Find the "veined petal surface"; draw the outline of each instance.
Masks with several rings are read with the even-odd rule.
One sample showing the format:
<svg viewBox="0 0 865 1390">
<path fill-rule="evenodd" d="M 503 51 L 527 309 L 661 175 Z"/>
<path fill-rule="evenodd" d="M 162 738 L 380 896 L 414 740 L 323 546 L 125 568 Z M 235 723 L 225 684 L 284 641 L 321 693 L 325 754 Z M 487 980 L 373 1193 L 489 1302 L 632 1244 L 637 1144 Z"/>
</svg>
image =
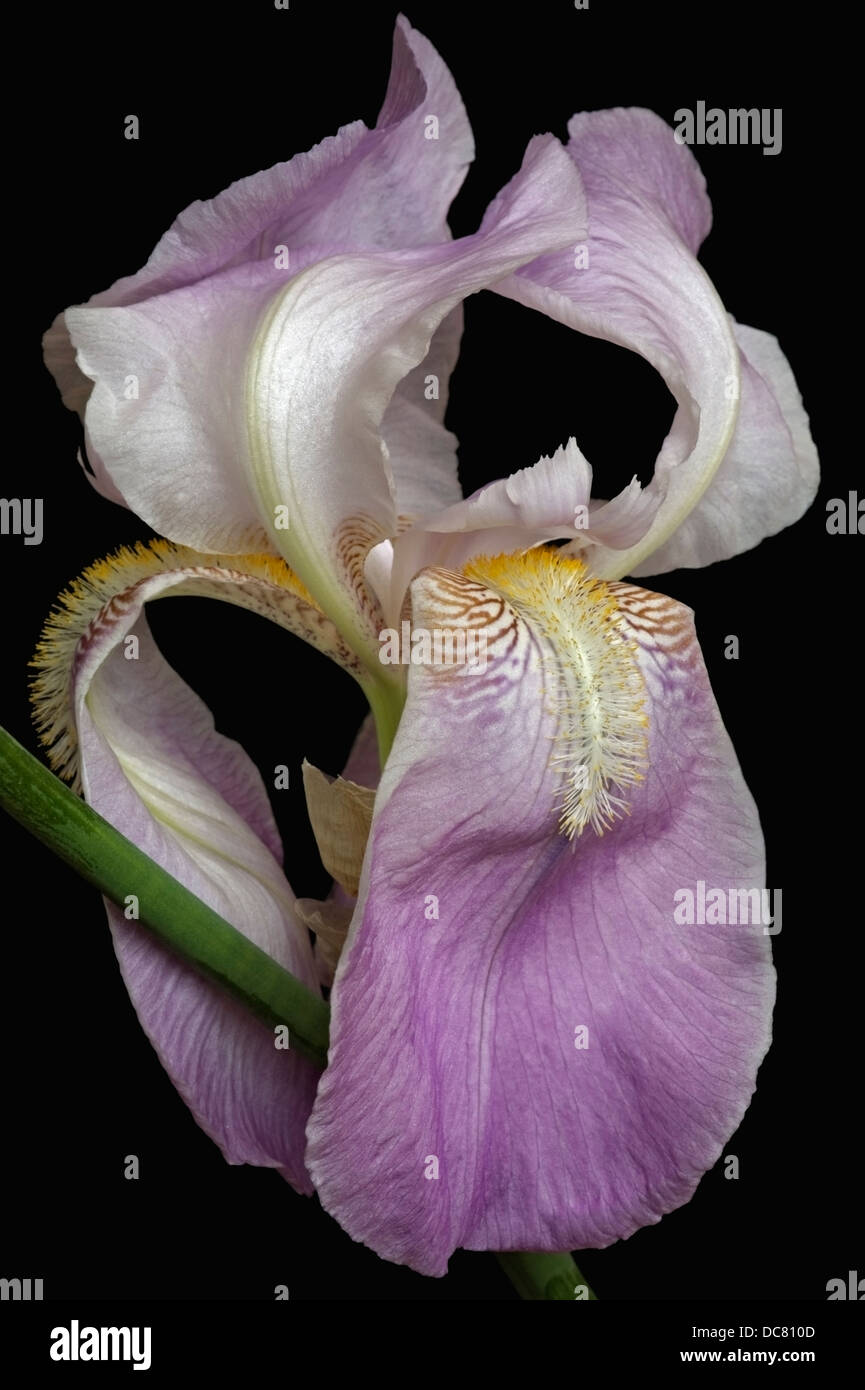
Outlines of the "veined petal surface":
<svg viewBox="0 0 865 1390">
<path fill-rule="evenodd" d="M 760 926 L 682 926 L 675 921 L 676 894 L 702 880 L 724 890 L 754 889 L 763 883 L 763 849 L 758 818 L 712 696 L 688 611 L 672 600 L 623 584 L 600 590 L 582 566 L 551 551 L 472 563 L 465 573 L 425 570 L 412 585 L 414 625 L 486 632 L 486 669 L 477 674 L 434 664 L 411 666 L 406 709 L 379 788 L 357 907 L 333 988 L 330 1061 L 308 1127 L 308 1163 L 322 1202 L 354 1238 L 427 1274 L 442 1275 L 453 1249 L 562 1250 L 608 1245 L 687 1201 L 743 1116 L 769 1036 L 774 983 L 769 940 Z M 559 830 L 568 771 L 587 758 L 583 735 L 590 725 L 606 766 L 620 768 L 625 744 L 637 753 L 641 710 L 648 718 L 643 780 L 631 779 L 603 836 L 587 820 L 570 842 Z M 631 661 L 634 673 L 621 702 L 616 677 Z"/>
</svg>

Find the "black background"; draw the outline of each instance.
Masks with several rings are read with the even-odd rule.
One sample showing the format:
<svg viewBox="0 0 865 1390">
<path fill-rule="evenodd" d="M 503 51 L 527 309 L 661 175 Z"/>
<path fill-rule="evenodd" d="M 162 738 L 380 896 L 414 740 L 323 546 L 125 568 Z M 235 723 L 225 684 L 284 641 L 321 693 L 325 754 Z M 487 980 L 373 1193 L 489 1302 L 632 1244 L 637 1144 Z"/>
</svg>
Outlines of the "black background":
<svg viewBox="0 0 865 1390">
<path fill-rule="evenodd" d="M 602 1300 L 825 1299 L 826 1280 L 865 1266 L 853 1242 L 853 1097 L 858 1058 L 859 853 L 852 831 L 858 788 L 860 686 L 851 669 L 858 633 L 849 594 L 862 539 L 826 534 L 826 500 L 862 486 L 859 434 L 848 422 L 860 399 L 840 337 L 854 252 L 840 177 L 838 93 L 825 63 L 849 41 L 829 10 L 806 25 L 765 5 L 747 7 L 545 3 L 456 7 L 419 0 L 406 10 L 451 66 L 475 131 L 478 159 L 451 213 L 455 234 L 470 233 L 537 131 L 560 135 L 575 109 L 645 104 L 671 122 L 677 107 L 783 107 L 783 152 L 731 146 L 697 148 L 715 208 L 715 225 L 701 258 L 736 318 L 776 333 L 795 370 L 823 459 L 824 481 L 815 507 L 794 527 L 728 563 L 662 577 L 656 586 L 693 606 L 710 677 L 766 828 L 770 886 L 784 889 L 784 928 L 773 944 L 780 981 L 774 1041 L 745 1121 L 725 1150 L 740 1157 L 741 1179 L 726 1182 L 720 1162 L 687 1206 L 610 1250 L 583 1253 L 579 1262 Z M 306 148 L 358 116 L 373 124 L 387 84 L 394 10 L 389 5 L 292 4 L 287 13 L 259 3 L 82 8 L 65 22 L 55 14 L 26 46 L 21 106 L 6 140 L 13 199 L 6 281 L 12 366 L 7 376 L 5 495 L 45 498 L 45 540 L 39 547 L 2 537 L 5 653 L 1 721 L 32 750 L 25 667 L 55 594 L 92 559 L 149 533 L 135 517 L 93 493 L 74 461 L 79 430 L 40 363 L 39 337 L 58 311 L 138 269 L 175 215 L 191 201 Z M 430 1280 L 380 1261 L 271 1171 L 229 1167 L 183 1106 L 138 1025 L 117 971 L 99 896 L 4 818 L 4 1215 L 0 1274 L 44 1277 L 46 1299 L 268 1300 L 285 1283 L 293 1300 L 514 1299 L 492 1256 L 458 1253 L 445 1280 Z M 549 454 L 573 432 L 595 467 L 600 495 L 613 495 L 635 471 L 646 481 L 674 408 L 660 378 L 638 357 L 580 336 L 491 293 L 468 302 L 463 353 L 452 384 L 449 424 L 458 434 L 465 491 Z M 226 606 L 182 598 L 148 612 L 164 654 L 213 708 L 219 729 L 243 742 L 270 787 L 275 763 L 291 766 L 292 789 L 272 793 L 294 891 L 321 897 L 328 886 L 306 824 L 299 771 L 303 756 L 332 774 L 340 770 L 365 707 L 353 684 L 326 660 L 263 621 Z M 124 1181 L 123 1157 L 139 1155 L 141 1180 Z M 124 116 L 140 116 L 140 140 L 124 140 Z M 740 660 L 724 660 L 725 635 L 740 636 Z"/>
</svg>

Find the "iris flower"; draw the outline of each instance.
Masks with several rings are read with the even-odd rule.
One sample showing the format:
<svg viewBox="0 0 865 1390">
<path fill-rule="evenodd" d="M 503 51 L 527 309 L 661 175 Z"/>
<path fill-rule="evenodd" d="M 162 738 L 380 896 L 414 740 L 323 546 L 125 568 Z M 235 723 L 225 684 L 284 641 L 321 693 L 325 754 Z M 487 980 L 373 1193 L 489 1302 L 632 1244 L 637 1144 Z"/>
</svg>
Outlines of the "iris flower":
<svg viewBox="0 0 865 1390">
<path fill-rule="evenodd" d="M 312 989 L 331 986 L 331 1046 L 324 1074 L 142 930 L 132 912 L 106 905 L 120 967 L 141 1022 L 188 1107 L 230 1162 L 272 1166 L 383 1257 L 441 1276 L 453 1249 L 560 1251 L 609 1245 L 686 1202 L 741 1120 L 769 1041 L 774 985 L 769 936 L 761 928 L 683 927 L 674 920 L 675 893 L 702 880 L 727 890 L 763 884 L 760 822 L 711 692 L 689 609 L 624 579 L 730 558 L 798 519 L 816 493 L 817 465 L 800 396 L 775 338 L 731 320 L 695 257 L 712 215 L 693 155 L 651 111 L 620 109 L 575 115 L 567 144 L 538 136 L 473 235 L 452 241 L 445 216 L 473 156 L 472 136 L 454 81 L 431 45 L 401 18 L 396 27 L 391 80 L 376 128 L 353 123 L 316 147 L 182 212 L 141 271 L 59 317 L 46 337 L 46 356 L 67 404 L 83 416 L 91 483 L 166 538 L 112 555 L 83 574 L 49 621 L 38 656 L 37 717 L 54 762 L 106 819 Z M 442 423 L 465 297 L 484 288 L 640 354 L 662 375 L 678 406 L 649 483 L 604 501 L 591 497 L 592 469 L 574 442 L 463 499 L 453 437 Z M 359 681 L 373 710 L 340 781 L 306 768 L 310 813 L 337 886 L 327 903 L 297 902 L 282 872 L 282 848 L 260 773 L 159 654 L 146 626 L 145 603 L 180 593 L 219 598 L 262 614 L 327 653 Z M 406 621 L 417 631 L 483 636 L 484 667 L 381 662 L 383 632 Z"/>
</svg>

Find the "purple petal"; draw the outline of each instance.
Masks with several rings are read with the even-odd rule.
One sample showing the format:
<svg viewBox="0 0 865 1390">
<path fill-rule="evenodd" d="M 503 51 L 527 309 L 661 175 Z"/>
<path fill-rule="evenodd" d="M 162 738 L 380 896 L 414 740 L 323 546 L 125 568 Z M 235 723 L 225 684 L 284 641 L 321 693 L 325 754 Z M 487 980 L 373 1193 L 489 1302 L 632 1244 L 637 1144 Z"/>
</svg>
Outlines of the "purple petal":
<svg viewBox="0 0 865 1390">
<path fill-rule="evenodd" d="M 558 771 L 550 756 L 575 709 L 556 709 L 554 694 L 567 652 L 533 613 L 523 584 L 517 613 L 508 598 L 508 566 L 496 587 L 443 571 L 426 571 L 412 585 L 414 623 L 429 629 L 486 623 L 489 636 L 487 671 L 471 677 L 429 664 L 410 668 L 408 703 L 379 790 L 359 903 L 334 985 L 330 1061 L 308 1127 L 308 1164 L 323 1204 L 351 1234 L 387 1258 L 439 1276 L 454 1248 L 558 1250 L 608 1245 L 687 1201 L 744 1114 L 768 1040 L 773 984 L 769 942 L 760 927 L 677 926 L 674 894 L 701 879 L 722 888 L 761 885 L 764 860 L 758 818 L 711 693 L 688 610 L 660 595 L 613 585 L 645 682 L 649 721 L 649 772 L 631 796 L 630 815 L 601 838 L 588 828 L 571 846 L 557 830 Z M 559 593 L 547 618 L 566 633 L 577 609 Z"/>
<path fill-rule="evenodd" d="M 471 130 L 451 75 L 429 42 L 401 17 L 396 24 L 390 85 L 375 131 L 357 122 L 290 161 L 236 183 L 213 200 L 191 204 L 162 238 L 144 269 L 58 317 L 45 337 L 46 360 L 69 407 L 87 416 L 88 452 L 97 491 L 134 509 L 154 529 L 185 545 L 228 553 L 271 547 L 266 524 L 237 459 L 245 448 L 243 402 L 245 358 L 260 315 L 281 285 L 310 265 L 340 252 L 414 247 L 450 239 L 445 214 L 474 154 Z M 429 483 L 440 504 L 451 499 L 455 466 L 452 436 L 441 425 L 461 320 L 457 310 L 432 351 L 429 368 L 440 378 L 440 405 L 422 413 L 427 479 L 441 471 L 442 481 Z M 406 484 L 410 506 L 418 489 L 419 459 L 407 460 L 400 443 L 414 414 L 415 390 L 412 383 L 395 400 L 383 427 L 398 478 L 404 462 L 416 478 Z M 428 116 L 436 116 L 436 139 L 428 139 Z M 289 264 L 279 265 L 281 248 Z"/>
<path fill-rule="evenodd" d="M 736 430 L 724 459 L 698 504 L 671 536 L 634 569 L 634 574 L 660 574 L 679 567 L 697 567 L 749 549 L 797 520 L 813 501 L 819 482 L 819 461 L 795 379 L 776 339 L 765 332 L 733 323 L 734 333 L 740 349 L 742 377 L 741 401 Z"/>
<path fill-rule="evenodd" d="M 206 564 L 182 565 L 172 548 L 162 545 L 122 554 L 88 572 L 48 630 L 39 658 L 42 669 L 37 698 L 46 737 L 56 739 L 61 760 L 77 760 L 87 802 L 142 850 L 309 987 L 317 990 L 317 977 L 307 932 L 295 913 L 294 897 L 281 869 L 282 847 L 261 777 L 239 745 L 216 732 L 208 709 L 163 660 L 152 640 L 142 610 L 145 601 L 166 593 L 221 594 L 300 632 L 306 603 L 274 581 L 280 565 L 264 561 L 247 574 Z M 167 1072 L 202 1128 L 214 1139 L 229 1162 L 277 1167 L 300 1192 L 313 1191 L 303 1160 L 304 1128 L 318 1080 L 316 1070 L 292 1050 L 276 1046 L 277 1035 L 214 985 L 201 978 L 137 924 L 137 910 L 127 898 L 128 920 L 123 910 L 106 903 L 117 956 L 135 1009 Z M 318 645 L 325 639 L 326 619 L 310 611 Z M 129 895 L 142 892 L 131 880 Z"/>
<path fill-rule="evenodd" d="M 161 533 L 196 548 L 227 553 L 265 548 L 282 554 L 381 681 L 377 636 L 379 616 L 359 580 L 369 546 L 397 531 L 400 505 L 425 506 L 434 495 L 444 502 L 453 491 L 452 440 L 439 424 L 442 402 L 437 403 L 429 430 L 413 430 L 428 463 L 433 453 L 442 465 L 421 486 L 419 462 L 408 469 L 417 376 L 390 417 L 391 439 L 403 463 L 396 479 L 382 441 L 383 415 L 401 381 L 422 361 L 438 326 L 431 359 L 444 377 L 455 353 L 459 321 L 452 316 L 462 298 L 510 273 L 542 250 L 568 241 L 581 224 L 582 198 L 578 174 L 562 148 L 551 136 L 533 140 L 520 171 L 494 202 L 474 237 L 396 252 L 332 255 L 323 261 L 307 245 L 289 271 L 276 270 L 271 256 L 227 266 L 196 282 L 123 307 L 83 307 L 67 312 L 81 368 L 96 381 L 87 408 L 87 428 L 107 474 L 131 507 Z"/>
<path fill-rule="evenodd" d="M 458 356 L 463 326 L 463 309 L 459 304 L 446 317 L 434 333 L 425 359 L 404 377 L 396 389 L 383 417 L 381 431 L 394 481 L 396 513 L 400 522 L 426 516 L 462 500 L 462 489 L 459 481 L 456 438 L 443 424 L 448 398 L 448 383 Z"/>
<path fill-rule="evenodd" d="M 275 550 L 249 480 L 239 462 L 246 448 L 242 396 L 248 349 L 259 319 L 280 283 L 272 258 L 220 271 L 204 281 L 123 307 L 86 307 L 67 309 L 65 319 L 77 352 L 78 367 L 94 382 L 86 410 L 88 456 L 104 492 L 106 482 L 153 529 L 182 545 L 225 554 Z"/>
<path fill-rule="evenodd" d="M 191 203 L 162 238 L 143 269 L 90 298 L 89 307 L 132 305 L 199 282 L 232 267 L 273 259 L 274 247 L 287 244 L 294 274 L 296 256 L 308 264 L 336 251 L 419 245 L 446 235 L 446 212 L 475 153 L 465 111 L 451 75 L 430 43 L 400 16 L 395 29 L 392 68 L 387 95 L 374 131 L 357 120 L 305 153 L 234 183 L 214 199 Z M 92 383 L 77 370 L 62 313 L 46 335 L 46 357 L 67 405 L 82 414 Z M 426 141 L 423 117 L 429 108 L 439 119 L 439 140 Z"/>
<path fill-rule="evenodd" d="M 398 253 L 334 258 L 303 273 L 286 289 L 258 336 L 246 407 L 252 421 L 251 464 L 262 497 L 271 503 L 285 503 L 298 524 L 285 533 L 279 548 L 327 613 L 347 632 L 351 625 L 357 650 L 363 641 L 380 673 L 377 613 L 362 628 L 354 614 L 362 603 L 356 586 L 371 545 L 398 532 L 397 491 L 389 477 L 380 432 L 383 411 L 400 381 L 422 360 L 433 332 L 463 298 L 494 282 L 531 257 L 537 246 L 567 243 L 582 216 L 582 196 L 577 172 L 556 139 L 547 135 L 531 141 L 520 170 L 489 207 L 478 232 L 455 242 Z"/>
<path fill-rule="evenodd" d="M 163 661 L 141 617 L 131 630 L 141 644 L 138 662 L 127 661 L 117 646 L 103 661 L 86 697 L 79 692 L 79 722 L 84 786 L 88 802 L 152 858 L 310 988 L 318 988 L 308 938 L 293 911 L 293 896 L 280 867 L 281 849 L 261 779 L 239 746 L 217 734 L 205 707 Z M 106 905 L 120 967 L 140 1021 L 167 1072 L 201 1127 L 214 1139 L 229 1162 L 275 1167 L 301 1192 L 313 1191 L 303 1163 L 303 1126 L 315 1093 L 316 1069 L 290 1050 L 277 1050 L 275 1033 L 165 949 L 112 904 Z"/>
<path fill-rule="evenodd" d="M 608 578 L 630 573 L 656 573 L 679 564 L 700 565 L 736 554 L 797 519 L 813 498 L 817 483 L 816 457 L 790 370 L 775 344 L 762 384 L 741 362 L 723 305 L 694 256 L 712 221 L 703 177 L 691 152 L 656 114 L 638 108 L 576 114 L 570 123 L 570 152 L 584 180 L 589 212 L 588 264 L 578 269 L 572 251 L 547 254 L 495 289 L 587 334 L 618 343 L 641 354 L 662 374 L 679 407 L 658 459 L 648 492 L 659 505 L 651 528 L 625 551 L 594 545 L 585 556 L 595 572 Z M 678 526 L 683 539 L 664 544 Z"/>
</svg>

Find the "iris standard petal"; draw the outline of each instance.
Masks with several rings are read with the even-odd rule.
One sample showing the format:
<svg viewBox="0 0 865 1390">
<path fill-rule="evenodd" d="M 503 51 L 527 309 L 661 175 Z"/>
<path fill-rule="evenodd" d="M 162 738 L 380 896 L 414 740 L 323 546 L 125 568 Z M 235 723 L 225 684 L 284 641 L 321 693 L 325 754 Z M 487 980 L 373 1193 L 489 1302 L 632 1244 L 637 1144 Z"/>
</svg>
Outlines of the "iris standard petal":
<svg viewBox="0 0 865 1390">
<path fill-rule="evenodd" d="M 734 334 L 740 349 L 742 392 L 736 431 L 723 461 L 698 504 L 666 541 L 633 568 L 635 576 L 660 574 L 679 567 L 697 567 L 749 549 L 797 520 L 813 501 L 819 482 L 819 461 L 800 394 L 793 373 L 776 339 L 766 332 L 733 323 Z"/>
<path fill-rule="evenodd" d="M 682 563 L 700 565 L 738 553 L 797 519 L 813 499 L 818 478 L 816 455 L 789 367 L 775 343 L 771 368 L 756 377 L 742 358 L 720 298 L 694 257 L 712 222 L 702 174 L 689 148 L 676 142 L 672 129 L 650 110 L 616 109 L 578 114 L 569 123 L 569 150 L 583 178 L 588 201 L 589 235 L 582 249 L 546 255 L 497 286 L 496 290 L 592 336 L 604 338 L 638 352 L 661 373 L 679 407 L 647 490 L 659 504 L 652 525 L 627 551 L 592 544 L 592 536 L 575 541 L 570 549 L 583 552 L 595 573 L 611 579 L 630 573 L 656 573 Z M 738 340 L 747 355 L 753 345 L 765 362 L 764 335 L 748 329 Z M 670 554 L 651 558 L 676 533 Z M 755 511 L 748 501 L 757 494 L 761 502 Z"/>
<path fill-rule="evenodd" d="M 244 362 L 259 317 L 281 286 L 311 264 L 347 251 L 413 247 L 451 239 L 445 214 L 474 154 L 471 131 L 452 77 L 432 46 L 401 17 L 397 22 L 390 84 L 375 130 L 356 122 L 305 154 L 235 184 L 213 200 L 191 204 L 161 240 L 143 270 L 60 315 L 45 337 L 46 360 L 68 406 L 85 416 L 92 481 L 100 492 L 131 507 L 152 527 L 176 542 L 226 554 L 271 547 L 266 534 L 274 516 L 262 517 L 240 461 L 245 450 Z M 433 342 L 427 371 L 435 372 L 438 403 L 429 406 L 411 382 L 397 392 L 381 428 L 392 449 L 396 478 L 407 468 L 407 505 L 415 505 L 417 490 L 428 487 L 439 505 L 452 498 L 456 469 L 453 439 L 441 422 L 462 319 L 457 309 Z M 411 457 L 401 445 L 411 424 L 424 427 Z"/>
<path fill-rule="evenodd" d="M 195 284 L 232 267 L 272 258 L 277 247 L 284 246 L 289 257 L 288 271 L 339 250 L 422 244 L 443 238 L 447 210 L 475 153 L 467 116 L 451 75 L 432 45 L 401 16 L 395 27 L 392 67 L 387 95 L 374 131 L 357 120 L 305 153 L 236 182 L 214 199 L 194 202 L 181 213 L 157 245 L 144 268 L 89 298 L 88 308 L 132 305 Z M 68 407 L 83 415 L 93 381 L 78 369 L 64 314 L 60 314 L 45 336 L 45 357 Z M 436 114 L 438 139 L 427 140 L 426 112 Z"/>
<path fill-rule="evenodd" d="M 515 551 L 564 537 L 587 538 L 592 545 L 630 548 L 648 531 L 661 499 L 643 490 L 636 478 L 613 501 L 598 503 L 591 499 L 592 470 L 573 438 L 554 455 L 484 487 L 470 497 L 421 520 L 392 540 L 386 561 L 381 553 L 370 558 L 367 573 L 372 584 L 381 586 L 380 595 L 390 622 L 398 620 L 407 584 L 424 567 L 459 568 L 474 555 Z"/>
<path fill-rule="evenodd" d="M 66 313 L 81 367 L 96 380 L 87 408 L 86 424 L 107 473 L 137 513 L 171 539 L 221 553 L 264 548 L 283 555 L 380 681 L 377 638 L 381 618 L 363 583 L 362 563 L 371 544 L 397 532 L 400 500 L 414 508 L 439 495 L 445 501 L 453 486 L 452 439 L 437 422 L 441 405 L 435 402 L 429 430 L 416 432 L 441 486 L 421 483 L 418 463 L 395 478 L 381 431 L 385 412 L 403 378 L 421 363 L 437 329 L 465 296 L 506 275 L 545 248 L 562 244 L 581 232 L 583 202 L 578 174 L 563 149 L 551 136 L 533 140 L 520 171 L 494 202 L 476 235 L 395 252 L 338 255 L 282 271 L 271 256 L 224 267 L 202 280 L 123 307 L 79 308 Z M 455 354 L 453 317 L 431 350 L 442 375 Z M 391 418 L 392 439 L 405 438 L 408 398 Z"/>
<path fill-rule="evenodd" d="M 374 671 L 380 672 L 378 633 L 382 620 L 377 605 L 371 607 L 362 567 L 371 547 L 398 532 L 397 493 L 380 433 L 383 412 L 399 382 L 422 360 L 434 330 L 462 299 L 507 274 L 541 246 L 567 243 L 583 223 L 582 189 L 573 164 L 553 136 L 541 136 L 531 142 L 520 170 L 489 207 L 478 232 L 455 242 L 398 253 L 339 257 L 306 270 L 290 283 L 267 312 L 251 350 L 247 394 L 251 467 L 255 491 L 267 515 L 283 506 L 290 519 L 290 528 L 272 537 L 292 567 Z"/>
<path fill-rule="evenodd" d="M 763 847 L 757 815 L 715 705 L 688 611 L 669 599 L 625 585 L 599 586 L 578 562 L 536 549 L 524 556 L 474 561 L 464 574 L 427 570 L 412 585 L 414 625 L 487 633 L 487 662 L 482 674 L 432 664 L 411 666 L 406 710 L 380 784 L 356 912 L 333 988 L 330 1061 L 308 1127 L 308 1164 L 323 1204 L 351 1234 L 385 1257 L 440 1276 L 454 1248 L 556 1250 L 608 1245 L 685 1202 L 743 1116 L 767 1042 L 774 985 L 769 940 L 760 927 L 678 926 L 675 895 L 701 879 L 722 889 L 753 888 L 763 883 Z"/>
</svg>

